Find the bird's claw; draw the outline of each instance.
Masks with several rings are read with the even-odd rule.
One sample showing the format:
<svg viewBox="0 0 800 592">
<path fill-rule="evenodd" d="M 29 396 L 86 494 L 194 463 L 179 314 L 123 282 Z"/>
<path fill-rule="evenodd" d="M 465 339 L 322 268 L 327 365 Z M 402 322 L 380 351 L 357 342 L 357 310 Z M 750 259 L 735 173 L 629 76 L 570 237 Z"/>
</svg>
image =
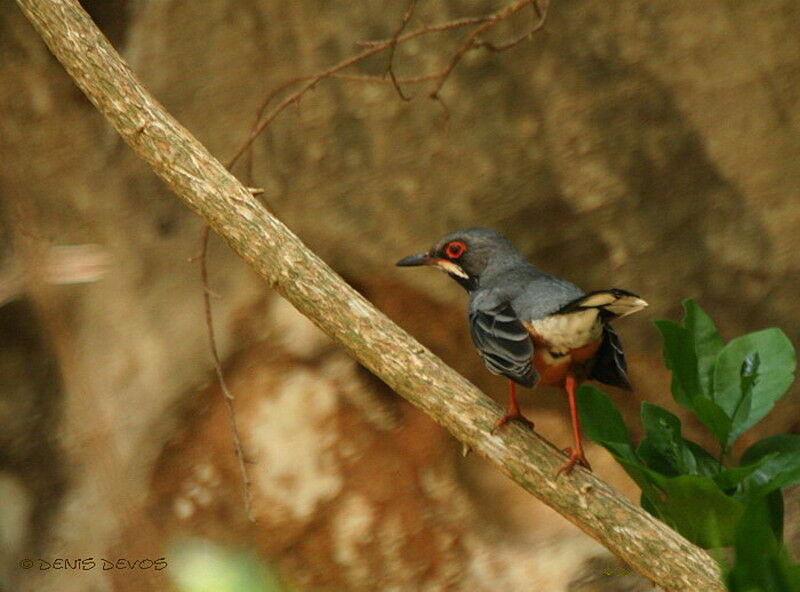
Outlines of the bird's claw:
<svg viewBox="0 0 800 592">
<path fill-rule="evenodd" d="M 507 413 L 498 419 L 491 431 L 491 434 L 495 434 L 498 430 L 510 421 L 516 421 L 529 428 L 533 431 L 534 429 L 534 423 L 519 412 L 514 413 Z"/>
<path fill-rule="evenodd" d="M 591 466 L 583 454 L 582 450 L 573 451 L 573 448 L 567 448 L 563 450 L 568 456 L 568 461 L 557 471 L 556 475 L 565 474 L 569 474 L 577 463 L 591 472 Z"/>
</svg>

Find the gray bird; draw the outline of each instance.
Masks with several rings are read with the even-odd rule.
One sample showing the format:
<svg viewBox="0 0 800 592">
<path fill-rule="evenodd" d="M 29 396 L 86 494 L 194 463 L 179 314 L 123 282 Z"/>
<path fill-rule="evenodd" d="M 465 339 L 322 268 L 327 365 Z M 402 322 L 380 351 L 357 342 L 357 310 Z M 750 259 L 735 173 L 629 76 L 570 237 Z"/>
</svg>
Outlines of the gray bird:
<svg viewBox="0 0 800 592">
<path fill-rule="evenodd" d="M 526 261 L 505 236 L 491 229 L 475 227 L 456 231 L 444 237 L 428 251 L 403 258 L 395 265 L 402 266 L 430 265 L 443 270 L 467 290 L 469 297 L 469 323 L 473 341 L 488 370 L 509 379 L 509 405 L 507 411 L 496 423 L 495 430 L 513 419 L 533 428 L 533 423 L 520 413 L 516 397 L 515 383 L 529 388 L 539 384 L 563 387 L 569 399 L 575 448 L 566 450 L 570 458 L 558 472 L 569 473 L 576 463 L 590 469 L 583 452 L 575 398 L 576 385 L 587 379 L 630 390 L 626 363 L 620 339 L 609 324 L 613 320 L 641 310 L 648 304 L 633 293 L 618 289 L 603 290 L 586 293 L 572 283 L 544 273 Z"/>
</svg>

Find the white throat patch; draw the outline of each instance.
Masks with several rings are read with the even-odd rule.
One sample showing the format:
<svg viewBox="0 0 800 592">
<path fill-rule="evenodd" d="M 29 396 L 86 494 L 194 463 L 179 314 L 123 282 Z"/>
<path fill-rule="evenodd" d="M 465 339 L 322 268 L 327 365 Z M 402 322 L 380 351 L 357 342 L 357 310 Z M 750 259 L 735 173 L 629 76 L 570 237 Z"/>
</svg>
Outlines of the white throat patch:
<svg viewBox="0 0 800 592">
<path fill-rule="evenodd" d="M 468 275 L 461 267 L 454 263 L 445 259 L 437 259 L 434 265 L 440 269 L 447 272 L 464 279 L 468 279 L 470 277 Z"/>
</svg>

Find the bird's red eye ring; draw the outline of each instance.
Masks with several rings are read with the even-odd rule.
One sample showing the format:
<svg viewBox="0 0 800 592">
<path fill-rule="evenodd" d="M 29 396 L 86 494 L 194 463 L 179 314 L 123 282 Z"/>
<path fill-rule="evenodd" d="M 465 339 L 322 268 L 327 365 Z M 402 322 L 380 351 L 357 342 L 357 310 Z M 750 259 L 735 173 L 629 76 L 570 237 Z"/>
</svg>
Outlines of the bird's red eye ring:
<svg viewBox="0 0 800 592">
<path fill-rule="evenodd" d="M 457 259 L 461 257 L 466 251 L 467 247 L 465 243 L 461 241 L 454 241 L 447 244 L 445 248 L 445 252 L 448 257 L 452 259 Z"/>
</svg>

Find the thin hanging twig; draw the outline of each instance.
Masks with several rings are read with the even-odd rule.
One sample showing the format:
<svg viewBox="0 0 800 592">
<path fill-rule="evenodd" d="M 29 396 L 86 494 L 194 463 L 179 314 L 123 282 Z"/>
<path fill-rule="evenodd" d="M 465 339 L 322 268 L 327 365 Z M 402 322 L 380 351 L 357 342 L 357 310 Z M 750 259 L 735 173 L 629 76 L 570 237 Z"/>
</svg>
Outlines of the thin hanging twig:
<svg viewBox="0 0 800 592">
<path fill-rule="evenodd" d="M 235 398 L 230 391 L 225 380 L 221 361 L 216 344 L 211 305 L 211 294 L 209 289 L 207 263 L 207 250 L 209 238 L 209 227 L 205 225 L 203 231 L 201 241 L 201 249 L 198 257 L 201 271 L 205 317 L 210 348 L 214 367 L 226 407 L 239 469 L 242 486 L 242 494 L 245 512 L 249 521 L 255 522 L 252 510 L 251 481 L 248 473 L 233 403 Z"/>
</svg>

